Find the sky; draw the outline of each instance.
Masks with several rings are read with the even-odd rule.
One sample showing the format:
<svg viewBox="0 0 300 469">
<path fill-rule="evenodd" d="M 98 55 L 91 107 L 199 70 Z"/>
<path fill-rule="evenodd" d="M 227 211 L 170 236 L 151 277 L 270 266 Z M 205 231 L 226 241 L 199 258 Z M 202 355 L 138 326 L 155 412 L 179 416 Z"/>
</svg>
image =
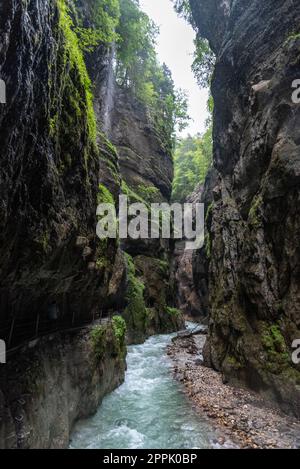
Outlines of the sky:
<svg viewBox="0 0 300 469">
<path fill-rule="evenodd" d="M 140 0 L 141 9 L 160 27 L 160 34 L 157 40 L 157 51 L 159 60 L 161 63 L 165 62 L 172 72 L 174 81 L 177 88 L 181 88 L 187 91 L 189 99 L 189 114 L 192 119 L 189 124 L 188 128 L 184 130 L 181 136 L 185 136 L 189 133 L 194 136 L 197 133 L 203 133 L 205 129 L 205 122 L 208 116 L 207 109 L 208 92 L 199 88 L 191 68 L 193 61 L 193 53 L 195 48 L 193 42 L 195 37 L 195 33 L 192 28 L 184 19 L 179 17 L 174 10 L 171 0 Z"/>
</svg>

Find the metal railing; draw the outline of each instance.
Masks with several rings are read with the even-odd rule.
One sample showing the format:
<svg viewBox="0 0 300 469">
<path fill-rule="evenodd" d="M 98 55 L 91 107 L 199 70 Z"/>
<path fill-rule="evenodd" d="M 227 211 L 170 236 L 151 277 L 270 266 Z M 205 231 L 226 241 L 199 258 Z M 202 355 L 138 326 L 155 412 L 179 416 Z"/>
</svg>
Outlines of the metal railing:
<svg viewBox="0 0 300 469">
<path fill-rule="evenodd" d="M 35 321 L 25 321 L 16 317 L 12 318 L 10 321 L 2 322 L 0 325 L 0 338 L 5 341 L 7 355 L 13 354 L 34 340 L 60 332 L 69 332 L 83 329 L 96 321 L 104 319 L 103 312 L 99 311 L 88 318 L 77 317 L 75 314 L 62 317 L 55 320 L 51 320 L 37 315 Z"/>
</svg>

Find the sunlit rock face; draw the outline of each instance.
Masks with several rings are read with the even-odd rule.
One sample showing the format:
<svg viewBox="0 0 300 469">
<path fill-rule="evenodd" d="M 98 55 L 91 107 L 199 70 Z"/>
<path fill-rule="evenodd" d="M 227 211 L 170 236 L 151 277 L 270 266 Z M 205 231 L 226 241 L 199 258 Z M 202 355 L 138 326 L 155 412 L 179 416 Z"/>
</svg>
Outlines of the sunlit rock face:
<svg viewBox="0 0 300 469">
<path fill-rule="evenodd" d="M 300 243 L 299 200 L 300 192 L 299 105 L 292 101 L 292 82 L 299 77 L 299 36 L 300 4 L 287 1 L 234 1 L 190 0 L 194 19 L 201 34 L 207 37 L 218 59 L 212 85 L 215 104 L 214 123 L 214 164 L 221 178 L 214 190 L 214 202 L 210 219 L 211 258 L 209 264 L 210 325 L 205 357 L 208 364 L 221 371 L 231 381 L 242 380 L 250 386 L 276 398 L 283 408 L 300 415 L 299 367 L 292 363 L 292 341 L 300 337 Z"/>
</svg>

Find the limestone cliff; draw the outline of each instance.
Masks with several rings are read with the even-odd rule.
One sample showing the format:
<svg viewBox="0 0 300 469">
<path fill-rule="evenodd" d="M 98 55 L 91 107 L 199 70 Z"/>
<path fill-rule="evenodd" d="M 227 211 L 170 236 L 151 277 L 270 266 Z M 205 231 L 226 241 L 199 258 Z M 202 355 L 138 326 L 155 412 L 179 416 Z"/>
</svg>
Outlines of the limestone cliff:
<svg viewBox="0 0 300 469">
<path fill-rule="evenodd" d="M 201 35 L 208 39 L 217 59 L 212 88 L 215 103 L 214 120 L 214 164 L 219 174 L 219 182 L 214 190 L 214 201 L 208 222 L 210 251 L 209 274 L 210 316 L 209 336 L 206 348 L 206 363 L 223 372 L 227 380 L 238 380 L 277 399 L 282 407 L 300 415 L 300 369 L 291 361 L 292 341 L 300 337 L 300 288 L 299 201 L 300 173 L 299 128 L 300 116 L 299 105 L 292 102 L 292 82 L 299 77 L 299 34 L 300 6 L 298 2 L 284 0 L 252 1 L 190 0 L 194 20 Z"/>
</svg>

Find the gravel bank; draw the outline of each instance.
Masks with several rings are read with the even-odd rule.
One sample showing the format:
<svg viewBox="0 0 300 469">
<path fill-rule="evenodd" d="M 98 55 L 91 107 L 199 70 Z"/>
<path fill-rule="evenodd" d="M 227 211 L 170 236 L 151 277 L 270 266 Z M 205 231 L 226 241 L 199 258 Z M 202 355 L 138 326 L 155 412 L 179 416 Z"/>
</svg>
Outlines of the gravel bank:
<svg viewBox="0 0 300 469">
<path fill-rule="evenodd" d="M 191 398 L 198 411 L 205 414 L 224 435 L 218 442 L 221 446 L 229 439 L 235 443 L 241 448 L 268 449 L 276 448 L 293 449 L 300 448 L 300 424 L 297 420 L 287 416 L 270 404 L 257 394 L 244 389 L 231 387 L 223 383 L 221 374 L 202 365 L 201 355 L 205 339 L 204 334 L 176 337 L 168 348 L 168 354 L 174 362 L 174 371 L 176 378 L 185 385 L 187 395 Z"/>
</svg>

